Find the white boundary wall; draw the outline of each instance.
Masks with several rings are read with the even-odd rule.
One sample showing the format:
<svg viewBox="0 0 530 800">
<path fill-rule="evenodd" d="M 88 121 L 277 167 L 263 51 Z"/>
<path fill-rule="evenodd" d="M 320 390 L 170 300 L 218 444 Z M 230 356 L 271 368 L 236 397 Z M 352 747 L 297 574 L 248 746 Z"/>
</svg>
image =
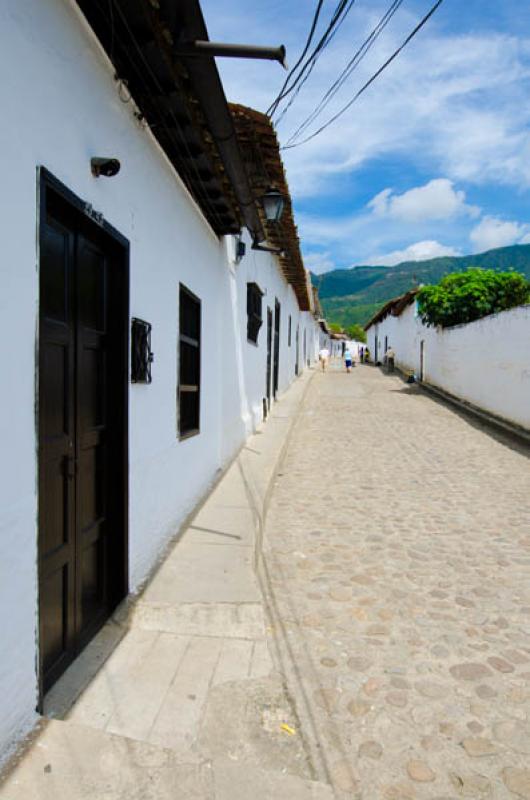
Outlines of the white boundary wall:
<svg viewBox="0 0 530 800">
<path fill-rule="evenodd" d="M 371 327 L 368 332 L 368 343 L 372 360 L 375 355 L 375 338 L 378 337 L 378 360 L 383 361 L 385 338 L 395 351 L 397 366 L 413 370 L 417 377 L 421 376 L 421 357 L 422 341 L 424 354 L 423 381 L 440 388 L 480 408 L 530 430 L 530 306 L 526 305 L 489 316 L 475 322 L 447 329 L 430 328 L 422 324 L 417 314 L 416 306 L 413 302 L 399 317 L 388 316 L 381 322 Z"/>
<path fill-rule="evenodd" d="M 68 0 L 21 0 L 0 4 L 0 73 L 10 77 L 2 82 L 0 92 L 4 124 L 0 128 L 0 152 L 2 156 L 2 265 L 0 275 L 0 358 L 2 365 L 0 498 L 0 757 L 34 723 L 37 698 L 36 658 L 38 643 L 37 592 L 37 442 L 35 416 L 38 314 L 37 167 L 42 165 L 101 214 L 130 241 L 130 314 L 152 322 L 153 384 L 129 386 L 129 518 L 130 590 L 135 591 L 154 564 L 163 547 L 249 433 L 261 422 L 266 369 L 266 306 L 277 297 L 281 304 L 279 393 L 283 392 L 294 378 L 296 326 L 300 325 L 300 371 L 304 368 L 302 332 L 306 331 L 306 357 L 313 363 L 318 352 L 319 329 L 310 313 L 300 313 L 292 288 L 286 282 L 273 256 L 252 251 L 236 266 L 231 255 L 234 242 L 217 239 L 150 133 L 139 126 L 133 115 L 134 105 L 121 102 L 109 62 L 74 4 Z M 180 281 L 202 300 L 201 433 L 182 442 L 177 439 L 176 401 L 178 328 L 178 293 Z M 257 346 L 246 342 L 246 282 L 255 280 L 264 292 L 264 321 Z M 118 177 L 93 179 L 89 165 L 92 155 L 117 156 L 123 165 Z M 292 316 L 292 345 L 287 344 L 288 316 Z"/>
</svg>

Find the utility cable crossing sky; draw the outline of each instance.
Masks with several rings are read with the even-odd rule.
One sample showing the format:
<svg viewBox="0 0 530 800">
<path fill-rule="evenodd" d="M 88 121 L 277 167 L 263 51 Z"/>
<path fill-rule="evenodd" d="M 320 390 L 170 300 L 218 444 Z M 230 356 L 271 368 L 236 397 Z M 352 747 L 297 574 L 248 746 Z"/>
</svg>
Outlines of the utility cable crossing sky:
<svg viewBox="0 0 530 800">
<path fill-rule="evenodd" d="M 354 55 L 341 74 L 328 90 L 312 112 L 292 135 L 282 149 L 286 150 L 298 147 L 310 141 L 319 135 L 343 115 L 390 65 L 424 26 L 440 6 L 444 0 L 438 0 L 410 33 L 404 41 L 343 107 L 326 122 L 310 135 L 300 140 L 300 136 L 321 113 L 367 53 L 404 0 L 395 0 L 369 36 Z M 287 91 L 282 90 L 270 108 L 276 110 L 283 97 L 293 90 L 308 63 L 307 61 L 297 79 Z M 288 105 L 283 114 L 287 111 Z"/>
<path fill-rule="evenodd" d="M 307 42 L 300 57 L 288 75 L 279 93 L 267 110 L 267 114 L 273 116 L 282 100 L 296 90 L 296 95 L 309 76 L 322 52 L 329 44 L 344 21 L 356 0 L 340 0 L 330 21 L 327 28 L 312 52 L 301 66 L 300 65 L 311 43 L 323 3 L 319 0 L 312 23 Z M 292 79 L 299 67 L 299 73 Z M 291 105 L 293 98 L 289 104 Z"/>
</svg>

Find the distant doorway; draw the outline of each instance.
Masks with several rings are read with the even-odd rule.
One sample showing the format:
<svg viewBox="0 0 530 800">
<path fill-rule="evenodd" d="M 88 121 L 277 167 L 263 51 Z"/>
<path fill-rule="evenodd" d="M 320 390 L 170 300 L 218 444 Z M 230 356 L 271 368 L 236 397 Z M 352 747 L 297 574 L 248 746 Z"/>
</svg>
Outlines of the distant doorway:
<svg viewBox="0 0 530 800">
<path fill-rule="evenodd" d="M 274 355 L 273 378 L 273 394 L 275 400 L 276 398 L 279 387 L 279 367 L 280 345 L 280 303 L 276 299 L 275 304 L 274 338 Z"/>
<path fill-rule="evenodd" d="M 272 310 L 267 307 L 267 350 L 266 373 L 266 391 L 267 405 L 270 410 L 271 403 L 271 384 L 272 362 L 272 342 L 273 320 Z"/>
<path fill-rule="evenodd" d="M 421 339 L 420 346 L 420 359 L 419 378 L 420 382 L 424 380 L 425 370 L 425 341 Z"/>
<path fill-rule="evenodd" d="M 295 371 L 295 375 L 298 376 L 299 372 L 299 327 L 297 324 L 296 337 L 296 352 Z"/>
</svg>

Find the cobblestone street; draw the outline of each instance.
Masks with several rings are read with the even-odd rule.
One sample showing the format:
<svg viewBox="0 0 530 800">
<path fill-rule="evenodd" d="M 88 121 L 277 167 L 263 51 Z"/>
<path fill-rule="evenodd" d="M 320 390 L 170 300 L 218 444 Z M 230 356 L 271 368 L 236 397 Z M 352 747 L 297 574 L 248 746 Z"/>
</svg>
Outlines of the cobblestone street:
<svg viewBox="0 0 530 800">
<path fill-rule="evenodd" d="M 331 782 L 338 796 L 376 800 L 407 800 L 411 798 L 530 798 L 530 475 L 528 452 L 392 376 L 386 376 L 373 367 L 357 366 L 349 376 L 333 365 L 329 373 L 314 375 L 274 488 L 264 538 L 264 561 L 260 570 L 268 605 L 270 646 L 296 703 L 299 731 L 306 740 L 315 780 Z"/>
</svg>

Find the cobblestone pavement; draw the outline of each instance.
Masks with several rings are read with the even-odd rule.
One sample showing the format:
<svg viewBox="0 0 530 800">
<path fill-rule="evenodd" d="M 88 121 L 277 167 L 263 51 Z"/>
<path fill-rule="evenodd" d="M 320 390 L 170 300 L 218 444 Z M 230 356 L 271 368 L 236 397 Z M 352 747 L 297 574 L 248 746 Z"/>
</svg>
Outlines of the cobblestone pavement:
<svg viewBox="0 0 530 800">
<path fill-rule="evenodd" d="M 267 520 L 261 576 L 268 599 L 270 644 L 297 707 L 296 729 L 311 753 L 317 779 L 331 782 L 338 797 L 386 800 L 473 798 L 530 798 L 530 464 L 527 452 L 391 376 L 369 366 L 357 366 L 349 376 L 332 365 L 331 371 L 314 377 L 277 479 Z"/>
</svg>

